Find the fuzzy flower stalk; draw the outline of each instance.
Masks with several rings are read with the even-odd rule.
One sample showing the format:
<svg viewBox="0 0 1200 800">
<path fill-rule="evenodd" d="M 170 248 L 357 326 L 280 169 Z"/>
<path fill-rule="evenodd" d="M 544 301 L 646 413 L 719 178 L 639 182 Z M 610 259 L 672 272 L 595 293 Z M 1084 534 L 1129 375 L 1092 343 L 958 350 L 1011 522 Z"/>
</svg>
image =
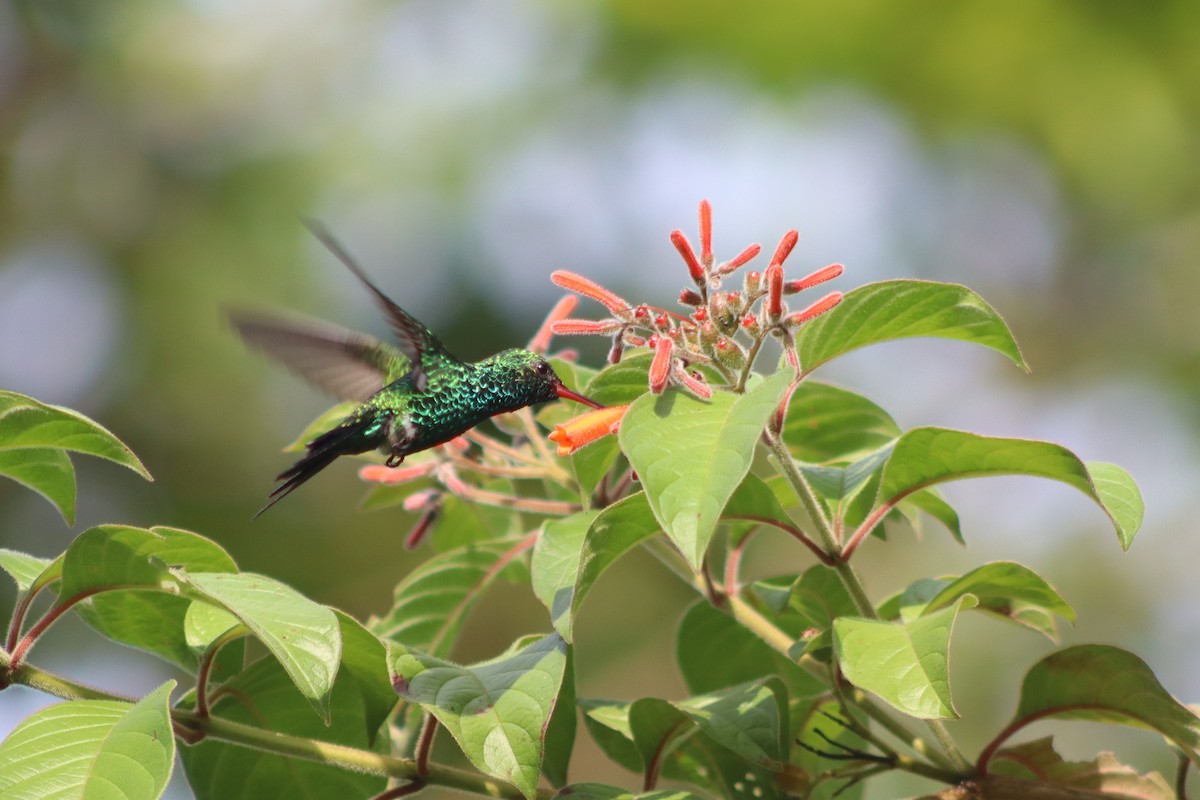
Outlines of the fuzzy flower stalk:
<svg viewBox="0 0 1200 800">
<path fill-rule="evenodd" d="M 742 392 L 764 342 L 771 336 L 780 339 L 799 380 L 803 373 L 794 349 L 795 332 L 802 325 L 837 306 L 843 294 L 836 291 L 797 309 L 790 308 L 787 298 L 842 275 L 843 265 L 833 263 L 798 279 L 787 280 L 785 263 L 800 239 L 797 230 L 785 232 L 764 272 L 747 271 L 739 284 L 727 289 L 724 285 L 732 275 L 760 255 L 762 247 L 753 243 L 725 262 L 717 260 L 713 248 L 711 204 L 705 199 L 699 206 L 699 254 L 682 230 L 671 231 L 669 239 L 684 263 L 690 284 L 681 290 L 678 303 L 686 309 L 680 313 L 645 304 L 632 305 L 607 288 L 587 278 L 561 269 L 550 276 L 556 285 L 602 304 L 610 316 L 597 320 L 560 317 L 550 324 L 554 335 L 599 335 L 611 339 L 609 362 L 615 363 L 631 350 L 645 348 L 652 354 L 648 374 L 649 389 L 657 394 L 674 385 L 706 400 L 715 388 Z"/>
</svg>

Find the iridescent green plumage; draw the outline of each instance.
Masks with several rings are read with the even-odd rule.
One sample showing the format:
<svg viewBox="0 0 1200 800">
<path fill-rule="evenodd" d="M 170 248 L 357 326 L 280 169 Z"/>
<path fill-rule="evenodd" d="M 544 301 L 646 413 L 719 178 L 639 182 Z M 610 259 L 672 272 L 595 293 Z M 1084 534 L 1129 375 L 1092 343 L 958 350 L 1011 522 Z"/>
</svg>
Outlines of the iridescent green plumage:
<svg viewBox="0 0 1200 800">
<path fill-rule="evenodd" d="M 451 355 L 433 333 L 378 290 L 346 253 L 323 231 L 314 227 L 313 232 L 370 290 L 385 313 L 399 341 L 399 349 L 362 334 L 331 326 L 243 315 L 233 317 L 234 326 L 248 343 L 265 351 L 314 384 L 341 399 L 359 400 L 363 403 L 334 428 L 308 442 L 306 456 L 276 478 L 280 481 L 261 513 L 341 456 L 378 449 L 387 454 L 390 467 L 399 464 L 405 456 L 451 440 L 491 416 L 562 397 L 595 406 L 594 402 L 567 389 L 544 358 L 528 350 L 510 349 L 471 364 Z"/>
</svg>

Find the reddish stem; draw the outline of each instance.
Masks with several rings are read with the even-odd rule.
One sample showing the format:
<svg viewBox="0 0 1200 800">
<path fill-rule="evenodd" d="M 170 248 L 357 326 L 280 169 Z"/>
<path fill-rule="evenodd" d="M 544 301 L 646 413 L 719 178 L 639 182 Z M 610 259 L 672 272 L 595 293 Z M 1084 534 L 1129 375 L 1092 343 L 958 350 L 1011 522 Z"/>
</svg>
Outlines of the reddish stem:
<svg viewBox="0 0 1200 800">
<path fill-rule="evenodd" d="M 196 690 L 196 714 L 202 718 L 208 717 L 211 699 L 208 695 L 208 683 L 212 668 L 218 653 L 229 642 L 243 635 L 240 631 L 221 636 L 208 647 L 198 667 Z"/>
<path fill-rule="evenodd" d="M 414 756 L 417 764 L 417 770 L 419 778 L 425 778 L 428 774 L 428 764 L 434 739 L 438 726 L 438 722 L 435 716 L 431 714 L 426 714 L 418 739 Z"/>
<path fill-rule="evenodd" d="M 675 738 L 681 726 L 686 724 L 691 720 L 680 720 L 663 735 L 650 761 L 646 766 L 643 784 L 643 790 L 649 792 L 655 789 L 661 770 L 663 761 L 667 753 L 668 746 Z"/>
<path fill-rule="evenodd" d="M 26 654 L 38 638 L 49 626 L 74 605 L 89 597 L 104 591 L 146 587 L 116 586 L 104 586 L 86 590 L 52 607 L 11 650 L 10 670 L 15 670 L 21 665 Z"/>
<path fill-rule="evenodd" d="M 798 528 L 787 524 L 773 518 L 750 515 L 723 515 L 723 518 L 754 522 L 773 526 L 787 532 L 811 550 L 820 561 L 827 566 L 833 566 L 839 559 L 835 556 L 829 554 L 822 550 L 819 545 L 812 540 Z"/>
</svg>

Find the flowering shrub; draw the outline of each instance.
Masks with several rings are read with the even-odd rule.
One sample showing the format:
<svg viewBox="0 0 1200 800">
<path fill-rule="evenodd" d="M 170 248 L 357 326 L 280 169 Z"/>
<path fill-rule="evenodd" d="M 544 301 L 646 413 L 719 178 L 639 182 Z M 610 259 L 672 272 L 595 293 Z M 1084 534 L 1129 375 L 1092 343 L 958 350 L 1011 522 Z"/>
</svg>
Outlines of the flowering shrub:
<svg viewBox="0 0 1200 800">
<path fill-rule="evenodd" d="M 1085 789 L 1143 797 L 1174 796 L 1160 775 L 1139 775 L 1106 753 L 1089 762 L 1065 761 L 1050 738 L 1014 743 L 1012 738 L 1035 720 L 1080 719 L 1150 728 L 1166 736 L 1181 756 L 1177 787 L 1200 756 L 1200 719 L 1168 694 L 1142 659 L 1110 644 L 1052 650 L 1027 669 L 1010 721 L 972 754 L 943 723 L 956 717 L 947 659 L 953 625 L 968 612 L 983 613 L 1056 641 L 1058 619 L 1075 620 L 1075 609 L 1043 578 L 1015 561 L 985 563 L 962 574 L 926 578 L 887 598 L 874 597 L 851 564 L 872 534 L 930 519 L 964 542 L 960 519 L 936 488 L 947 481 L 996 474 L 1026 474 L 1068 483 L 1100 506 L 1125 549 L 1142 523 L 1142 497 L 1130 476 L 1114 464 L 1084 462 L 1060 445 L 933 427 L 905 430 L 868 398 L 811 377 L 823 364 L 865 345 L 905 337 L 943 337 L 981 344 L 1025 366 L 1005 322 L 983 299 L 963 286 L 906 280 L 879 282 L 790 307 L 789 298 L 843 274 L 837 264 L 788 280 L 784 269 L 799 236 L 786 233 L 763 271 L 749 269 L 762 248 L 753 244 L 725 262 L 713 255 L 711 207 L 700 205 L 699 254 L 680 230 L 670 236 L 688 271 L 679 312 L 628 301 L 581 275 L 556 271 L 554 283 L 600 304 L 608 316 L 576 319 L 574 296 L 559 302 L 531 343 L 567 384 L 606 406 L 574 417 L 559 403 L 509 414 L 397 466 L 363 465 L 367 508 L 407 514 L 412 526 L 404 544 L 437 549 L 396 587 L 392 608 L 363 624 L 269 578 L 241 572 L 219 545 L 186 530 L 109 525 L 88 529 L 55 560 L 0 549 L 0 567 L 16 580 L 18 595 L 0 662 L 0 687 L 23 683 L 71 701 L 32 715 L 0 746 L 0 795 L 36 797 L 65 786 L 80 795 L 103 783 L 136 798 L 161 795 L 177 751 L 198 798 L 397 797 L 440 786 L 494 797 L 832 797 L 887 772 L 908 772 L 950 788 L 946 797 L 1079 797 Z M 577 614 L 598 578 L 636 547 L 658 557 L 667 580 L 681 580 L 697 593 L 673 635 L 686 697 L 590 698 L 576 693 L 572 652 Z M 0 471 L 41 492 L 71 519 L 75 483 L 67 451 L 98 455 L 145 474 L 141 462 L 110 433 L 85 417 L 11 393 L 0 393 Z M 173 681 L 140 699 L 119 698 L 44 671 L 28 661 L 33 647 L 67 611 L 74 611 L 103 635 L 169 660 L 189 674 L 187 694 L 172 702 Z M 517 562 L 548 614 L 548 629 L 479 664 L 449 661 L 466 612 Z M 603 753 L 634 774 L 642 792 L 569 779 L 579 720 Z M 790 537 L 795 556 L 764 578 L 743 574 L 744 555 L 768 534 Z M 611 342 L 607 366 L 591 369 L 566 352 L 551 353 L 554 335 L 600 334 Z M 432 741 L 440 729 L 453 738 L 471 766 L 462 770 L 432 760 Z M 316 421 L 297 446 L 347 412 L 339 406 Z M 763 344 L 776 339 L 784 358 L 762 370 Z M 257 637 L 267 654 L 244 667 L 244 643 Z M 913 547 L 900 535 L 872 546 Z"/>
</svg>

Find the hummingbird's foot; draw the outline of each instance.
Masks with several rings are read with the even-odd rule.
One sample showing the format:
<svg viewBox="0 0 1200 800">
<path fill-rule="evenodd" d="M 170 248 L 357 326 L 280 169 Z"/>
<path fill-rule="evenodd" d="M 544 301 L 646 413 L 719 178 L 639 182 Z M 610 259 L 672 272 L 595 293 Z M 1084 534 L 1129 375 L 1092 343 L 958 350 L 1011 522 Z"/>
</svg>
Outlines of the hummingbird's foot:
<svg viewBox="0 0 1200 800">
<path fill-rule="evenodd" d="M 405 456 L 403 455 L 392 454 L 386 459 L 385 464 L 387 467 L 392 468 L 398 467 L 404 460 Z"/>
</svg>

